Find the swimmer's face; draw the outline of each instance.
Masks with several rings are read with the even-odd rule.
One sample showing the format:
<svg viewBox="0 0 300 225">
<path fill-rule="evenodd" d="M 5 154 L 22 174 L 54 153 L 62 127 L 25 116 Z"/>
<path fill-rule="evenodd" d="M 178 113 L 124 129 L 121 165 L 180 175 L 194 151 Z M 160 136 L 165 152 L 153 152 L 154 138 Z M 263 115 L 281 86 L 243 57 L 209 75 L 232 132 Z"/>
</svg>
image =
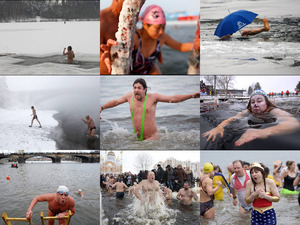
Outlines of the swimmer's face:
<svg viewBox="0 0 300 225">
<path fill-rule="evenodd" d="M 188 190 L 190 187 L 188 183 L 184 183 L 184 186 L 183 186 L 185 190 Z"/>
<path fill-rule="evenodd" d="M 262 181 L 263 177 L 263 174 L 261 173 L 262 172 L 254 168 L 251 172 L 251 176 L 253 180 L 257 183 L 261 181 Z"/>
<path fill-rule="evenodd" d="M 145 96 L 147 89 L 147 88 L 144 89 L 142 85 L 139 83 L 137 83 L 133 85 L 133 89 L 134 95 L 137 100 L 142 100 Z"/>
<path fill-rule="evenodd" d="M 295 170 L 296 166 L 295 163 L 292 163 L 292 165 L 290 167 L 291 170 Z"/>
<path fill-rule="evenodd" d="M 67 196 L 64 192 L 63 194 L 57 193 L 57 199 L 60 205 L 65 205 L 67 203 L 68 199 L 68 194 Z"/>
<path fill-rule="evenodd" d="M 250 102 L 251 106 L 251 109 L 252 113 L 260 114 L 264 112 L 267 108 L 267 104 L 264 96 L 260 95 L 253 95 L 251 98 Z"/>
<path fill-rule="evenodd" d="M 240 162 L 237 162 L 233 164 L 234 171 L 237 175 L 238 176 L 243 176 L 243 172 L 244 170 Z"/>
<path fill-rule="evenodd" d="M 165 28 L 165 24 L 154 24 L 150 25 L 143 23 L 143 27 L 151 38 L 156 39 L 160 38 L 161 36 L 164 32 Z"/>
<path fill-rule="evenodd" d="M 148 181 L 153 182 L 154 182 L 155 178 L 155 176 L 153 172 L 148 172 L 148 176 L 147 177 Z"/>
</svg>

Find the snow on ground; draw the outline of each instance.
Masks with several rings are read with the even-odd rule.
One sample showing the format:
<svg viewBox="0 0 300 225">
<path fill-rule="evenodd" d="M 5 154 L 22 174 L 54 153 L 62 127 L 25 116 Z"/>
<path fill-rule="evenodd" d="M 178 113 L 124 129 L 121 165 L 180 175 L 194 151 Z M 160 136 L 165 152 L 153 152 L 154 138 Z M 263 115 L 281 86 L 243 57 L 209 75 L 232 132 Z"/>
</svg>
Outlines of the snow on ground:
<svg viewBox="0 0 300 225">
<path fill-rule="evenodd" d="M 32 127 L 29 127 L 32 118 L 31 114 L 31 110 L 15 109 L 17 110 L 4 109 L 0 109 L 0 116 L 1 120 L 0 127 L 0 149 L 5 150 L 56 150 L 56 145 L 55 141 L 50 138 L 50 133 L 54 130 L 58 123 L 52 116 L 57 112 L 53 111 L 37 111 L 38 118 L 42 125 L 42 128 L 40 128 L 38 123 L 35 119 Z"/>
</svg>

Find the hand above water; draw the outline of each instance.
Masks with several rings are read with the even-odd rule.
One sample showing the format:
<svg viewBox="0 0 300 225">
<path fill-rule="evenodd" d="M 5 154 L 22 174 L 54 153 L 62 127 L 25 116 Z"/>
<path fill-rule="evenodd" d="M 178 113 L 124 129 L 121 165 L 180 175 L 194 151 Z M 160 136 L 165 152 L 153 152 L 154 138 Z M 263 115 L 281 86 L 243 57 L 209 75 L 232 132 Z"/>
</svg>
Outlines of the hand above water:
<svg viewBox="0 0 300 225">
<path fill-rule="evenodd" d="M 113 45 L 117 45 L 117 42 L 111 39 L 108 39 L 106 44 L 101 44 L 100 47 L 104 52 L 101 56 L 101 59 L 100 60 L 105 62 L 106 67 L 107 65 L 108 71 L 110 74 L 112 69 L 111 65 L 112 61 L 110 55 L 111 46 Z"/>
<path fill-rule="evenodd" d="M 244 144 L 252 141 L 256 139 L 264 139 L 268 137 L 269 136 L 265 130 L 253 129 L 249 129 L 235 142 L 235 146 L 240 146 Z"/>
<path fill-rule="evenodd" d="M 202 134 L 203 137 L 207 137 L 208 136 L 207 140 L 205 141 L 209 141 L 211 138 L 213 143 L 214 142 L 218 134 L 220 134 L 221 138 L 223 138 L 224 130 L 224 128 L 220 126 L 217 127 L 209 131 Z"/>
</svg>

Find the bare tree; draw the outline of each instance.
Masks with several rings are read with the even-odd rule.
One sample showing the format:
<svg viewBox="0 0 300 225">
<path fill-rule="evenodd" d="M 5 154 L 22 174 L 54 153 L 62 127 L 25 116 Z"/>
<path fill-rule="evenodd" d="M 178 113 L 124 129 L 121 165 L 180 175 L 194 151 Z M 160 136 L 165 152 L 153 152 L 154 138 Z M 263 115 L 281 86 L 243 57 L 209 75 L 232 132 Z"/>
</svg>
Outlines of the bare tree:
<svg viewBox="0 0 300 225">
<path fill-rule="evenodd" d="M 218 86 L 222 91 L 225 96 L 226 98 L 227 96 L 229 87 L 233 87 L 233 82 L 235 78 L 234 76 L 230 76 L 226 75 L 227 76 L 218 76 L 217 79 L 217 84 Z"/>
<path fill-rule="evenodd" d="M 212 85 L 213 87 L 213 94 L 216 94 L 217 80 L 217 75 L 205 75 L 204 77 L 207 84 Z"/>
<path fill-rule="evenodd" d="M 134 167 L 139 171 L 140 170 L 147 170 L 152 169 L 151 166 L 153 166 L 153 160 L 151 156 L 149 154 L 145 153 L 141 153 L 137 155 L 135 159 Z"/>
</svg>

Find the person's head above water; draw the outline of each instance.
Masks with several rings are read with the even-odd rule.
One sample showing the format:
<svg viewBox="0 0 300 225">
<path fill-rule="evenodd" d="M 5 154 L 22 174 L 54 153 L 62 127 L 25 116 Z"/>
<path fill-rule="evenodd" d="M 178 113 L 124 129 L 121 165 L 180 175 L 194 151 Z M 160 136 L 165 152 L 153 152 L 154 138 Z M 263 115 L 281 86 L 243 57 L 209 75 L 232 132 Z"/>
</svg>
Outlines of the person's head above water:
<svg viewBox="0 0 300 225">
<path fill-rule="evenodd" d="M 269 109 L 277 108 L 277 106 L 269 100 L 266 94 L 263 90 L 256 90 L 251 93 L 247 108 L 249 112 L 257 114 L 261 114 L 265 112 L 271 110 Z"/>
<path fill-rule="evenodd" d="M 209 174 L 209 177 L 213 177 L 214 175 L 214 168 L 212 164 L 208 162 L 204 164 L 203 167 L 203 171 L 205 174 Z"/>
<path fill-rule="evenodd" d="M 139 78 L 135 80 L 133 84 L 133 91 L 136 99 L 139 100 L 143 99 L 144 97 L 147 93 L 147 87 L 148 89 L 146 82 L 143 78 Z"/>
<path fill-rule="evenodd" d="M 147 176 L 147 180 L 150 182 L 154 182 L 155 178 L 155 176 L 154 172 L 150 171 L 151 172 L 148 172 Z"/>
<path fill-rule="evenodd" d="M 60 185 L 62 186 L 59 186 L 56 193 L 57 193 L 57 199 L 59 203 L 59 204 L 64 205 L 67 203 L 69 194 L 69 190 L 66 186 Z"/>
<path fill-rule="evenodd" d="M 147 24 L 165 24 L 166 22 L 166 20 L 164 12 L 160 6 L 155 5 L 151 5 L 146 8 L 141 17 L 142 21 Z"/>
<path fill-rule="evenodd" d="M 161 7 L 160 7 L 156 5 L 149 5 L 144 12 L 141 17 L 143 22 L 143 31 L 148 34 L 148 36 L 152 38 L 153 39 L 159 39 L 164 32 L 165 28 L 166 20 L 165 15 Z"/>
<path fill-rule="evenodd" d="M 68 46 L 68 51 L 71 51 L 72 49 L 72 47 L 70 46 Z"/>
</svg>

